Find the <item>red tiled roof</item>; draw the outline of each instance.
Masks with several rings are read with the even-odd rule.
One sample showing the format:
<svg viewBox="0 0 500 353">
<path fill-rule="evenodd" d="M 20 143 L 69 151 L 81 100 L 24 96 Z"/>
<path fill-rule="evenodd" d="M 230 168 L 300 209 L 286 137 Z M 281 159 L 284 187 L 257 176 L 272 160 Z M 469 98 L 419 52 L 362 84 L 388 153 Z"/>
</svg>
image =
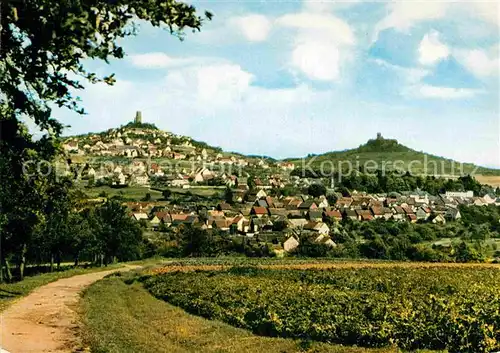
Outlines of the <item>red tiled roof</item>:
<svg viewBox="0 0 500 353">
<path fill-rule="evenodd" d="M 171 214 L 172 221 L 185 221 L 189 216 L 190 215 L 184 214 Z"/>
<path fill-rule="evenodd" d="M 413 214 L 413 213 L 412 209 L 406 206 L 403 206 L 402 208 L 406 214 Z"/>
<path fill-rule="evenodd" d="M 259 207 L 255 206 L 254 208 L 253 206 L 253 210 L 255 214 L 267 214 L 268 212 L 266 208 L 264 207 Z"/>
<path fill-rule="evenodd" d="M 325 214 L 327 217 L 342 218 L 342 215 L 340 211 L 336 210 L 333 210 L 325 212 Z"/>
<path fill-rule="evenodd" d="M 217 219 L 214 221 L 214 225 L 218 228 L 228 228 L 230 224 L 226 219 Z"/>
<path fill-rule="evenodd" d="M 155 212 L 154 215 L 159 218 L 157 219 L 163 220 L 167 219 L 169 216 L 168 212 Z"/>
<path fill-rule="evenodd" d="M 373 206 L 370 208 L 372 212 L 374 215 L 378 215 L 380 216 L 385 214 L 384 209 L 383 211 L 383 207 L 375 206 Z"/>
</svg>

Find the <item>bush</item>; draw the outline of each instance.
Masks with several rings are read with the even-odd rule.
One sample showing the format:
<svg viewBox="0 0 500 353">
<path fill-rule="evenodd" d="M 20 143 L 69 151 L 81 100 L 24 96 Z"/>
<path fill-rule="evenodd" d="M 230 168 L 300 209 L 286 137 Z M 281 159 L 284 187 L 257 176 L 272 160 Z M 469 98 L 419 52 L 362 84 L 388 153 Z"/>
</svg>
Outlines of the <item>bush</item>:
<svg viewBox="0 0 500 353">
<path fill-rule="evenodd" d="M 324 185 L 320 184 L 313 184 L 308 187 L 308 194 L 314 197 L 318 197 L 326 194 L 326 188 Z"/>
</svg>

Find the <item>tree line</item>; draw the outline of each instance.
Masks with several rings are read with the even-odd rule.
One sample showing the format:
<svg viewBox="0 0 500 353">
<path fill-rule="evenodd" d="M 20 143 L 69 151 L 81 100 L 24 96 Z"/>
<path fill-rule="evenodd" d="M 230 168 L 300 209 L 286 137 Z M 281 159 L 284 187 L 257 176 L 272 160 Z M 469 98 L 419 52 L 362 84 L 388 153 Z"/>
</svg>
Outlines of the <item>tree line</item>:
<svg viewBox="0 0 500 353">
<path fill-rule="evenodd" d="M 496 188 L 479 183 L 474 177 L 469 175 L 461 176 L 456 179 L 442 178 L 431 176 L 424 176 L 414 175 L 408 172 L 402 175 L 399 173 L 389 171 L 383 172 L 379 170 L 372 173 L 366 173 L 362 171 L 350 173 L 349 175 L 341 175 L 334 173 L 333 177 L 339 190 L 346 193 L 350 190 L 354 190 L 372 193 L 385 193 L 421 190 L 433 195 L 443 194 L 447 191 L 473 191 L 475 196 L 483 196 L 487 194 L 500 196 L 500 188 Z M 320 172 L 306 170 L 306 177 L 313 178 L 317 178 Z M 303 171 L 298 170 L 294 170 L 291 175 L 303 176 Z"/>
<path fill-rule="evenodd" d="M 122 59 L 126 53 L 117 40 L 137 33 L 139 22 L 148 22 L 153 26 L 167 29 L 169 33 L 182 39 L 186 29 L 200 31 L 203 22 L 212 18 L 212 13 L 206 12 L 200 16 L 194 6 L 175 0 L 137 1 L 133 0 L 107 1 L 102 0 L 90 1 L 82 0 L 62 1 L 58 0 L 18 1 L 7 0 L 0 2 L 0 111 L 0 216 L 0 280 L 16 278 L 23 279 L 27 263 L 59 262 L 71 256 L 77 262 L 84 257 L 99 257 L 104 263 L 116 258 L 124 260 L 140 256 L 141 233 L 120 204 L 112 201 L 99 207 L 79 208 L 71 194 L 71 182 L 56 176 L 54 165 L 57 156 L 63 153 L 58 141 L 65 126 L 52 115 L 52 106 L 66 108 L 82 115 L 86 113 L 74 91 L 86 89 L 81 81 L 92 84 L 99 83 L 114 85 L 114 74 L 103 76 L 89 70 L 85 65 L 84 59 L 95 59 L 107 62 L 111 59 Z M 23 122 L 31 120 L 37 129 L 43 132 L 45 136 L 35 141 Z M 11 264 L 15 265 L 15 271 L 11 271 Z"/>
<path fill-rule="evenodd" d="M 46 165 L 46 170 L 26 170 L 26 164 L 23 171 L 24 159 L 15 153 L 3 153 L 0 157 L 0 179 L 6 182 L 0 184 L 0 195 L 2 210 L 0 217 L 0 281 L 23 280 L 27 265 L 36 265 L 49 264 L 51 272 L 60 267 L 61 262 L 72 261 L 77 266 L 83 260 L 102 265 L 118 260 L 122 261 L 140 258 L 143 253 L 144 243 L 139 225 L 129 217 L 127 210 L 121 203 L 115 200 L 110 200 L 99 206 L 88 205 L 78 197 L 79 193 L 75 191 L 70 178 L 59 176 L 49 171 L 51 164 Z M 37 160 L 43 156 L 32 150 L 29 155 L 30 161 Z M 0 141 L 4 152 L 8 152 L 8 148 Z"/>
<path fill-rule="evenodd" d="M 317 243 L 310 237 L 303 240 L 295 252 L 297 256 L 319 257 L 362 258 L 407 261 L 453 262 L 471 262 L 484 261 L 489 253 L 493 253 L 494 258 L 500 258 L 500 251 L 497 247 L 496 242 L 486 245 L 485 241 L 492 239 L 500 239 L 500 206 L 492 205 L 488 206 L 459 206 L 462 220 L 443 225 L 427 223 L 415 223 L 378 220 L 370 222 L 358 222 L 347 219 L 342 221 L 339 226 L 331 225 L 334 230 L 330 235 L 338 245 L 333 248 Z M 450 239 L 448 244 L 440 245 L 435 241 L 442 238 Z"/>
</svg>

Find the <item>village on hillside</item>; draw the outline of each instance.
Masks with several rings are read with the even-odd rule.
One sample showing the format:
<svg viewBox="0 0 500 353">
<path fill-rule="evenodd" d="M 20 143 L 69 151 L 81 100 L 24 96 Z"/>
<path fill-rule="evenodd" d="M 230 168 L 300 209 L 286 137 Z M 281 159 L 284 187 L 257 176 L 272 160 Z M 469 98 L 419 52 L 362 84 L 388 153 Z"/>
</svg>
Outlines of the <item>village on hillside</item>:
<svg viewBox="0 0 500 353">
<path fill-rule="evenodd" d="M 298 240 L 308 234 L 316 241 L 334 247 L 336 242 L 331 238 L 337 229 L 336 224 L 343 221 L 366 222 L 381 220 L 400 222 L 443 224 L 461 219 L 459 205 L 485 206 L 490 205 L 500 205 L 500 200 L 494 194 L 479 196 L 470 191 L 449 191 L 435 196 L 423 191 L 395 193 L 337 192 L 331 184 L 329 188 L 324 187 L 328 180 L 312 179 L 291 173 L 296 166 L 291 163 L 227 154 L 218 149 L 185 137 L 162 131 L 142 122 L 141 112 L 137 112 L 134 122 L 124 127 L 109 130 L 104 133 L 67 138 L 62 145 L 68 155 L 88 157 L 82 177 L 90 186 L 107 186 L 122 188 L 136 185 L 144 188 L 145 192 L 151 188 L 162 190 L 169 188 L 178 188 L 192 191 L 205 188 L 219 189 L 226 195 L 204 203 L 184 202 L 175 205 L 166 200 L 159 201 L 125 202 L 131 217 L 152 231 L 171 229 L 185 225 L 208 230 L 215 229 L 223 233 L 251 237 L 257 236 L 279 239 L 280 250 L 290 251 L 298 246 Z M 114 163 L 92 163 L 92 158 L 113 158 Z M 311 188 L 319 190 L 310 194 L 303 191 Z M 172 168 L 172 161 L 179 162 Z"/>
<path fill-rule="evenodd" d="M 122 186 L 129 185 L 150 186 L 155 179 L 161 179 L 165 186 L 180 187 L 188 187 L 197 183 L 210 181 L 219 177 L 223 179 L 232 178 L 228 183 L 234 183 L 234 177 L 225 173 L 216 174 L 213 170 L 226 170 L 234 173 L 242 168 L 251 168 L 270 169 L 270 162 L 261 158 L 250 158 L 239 155 L 223 153 L 220 148 L 211 147 L 204 143 L 195 141 L 188 137 L 175 135 L 169 132 L 159 130 L 149 124 L 143 124 L 141 112 L 137 112 L 134 122 L 120 128 L 109 130 L 105 132 L 67 138 L 62 145 L 64 151 L 74 158 L 76 156 L 86 158 L 88 166 L 84 173 L 98 185 L 115 185 Z M 294 170 L 294 164 L 285 162 L 273 165 L 283 170 Z M 117 162 L 115 163 L 100 163 L 104 160 Z"/>
</svg>

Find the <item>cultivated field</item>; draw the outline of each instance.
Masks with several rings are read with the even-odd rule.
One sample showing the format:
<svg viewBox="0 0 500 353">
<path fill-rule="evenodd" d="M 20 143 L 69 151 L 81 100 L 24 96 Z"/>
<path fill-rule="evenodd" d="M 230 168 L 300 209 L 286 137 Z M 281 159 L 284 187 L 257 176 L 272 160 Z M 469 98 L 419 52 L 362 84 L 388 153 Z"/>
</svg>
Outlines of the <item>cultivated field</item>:
<svg viewBox="0 0 500 353">
<path fill-rule="evenodd" d="M 500 314 L 498 310 L 500 303 L 500 266 L 493 264 L 451 264 L 364 262 L 334 262 L 320 261 L 312 263 L 292 261 L 288 262 L 270 261 L 259 266 L 233 266 L 230 261 L 217 263 L 189 261 L 149 271 L 140 279 L 146 289 L 156 297 L 199 316 L 247 329 L 261 336 L 282 337 L 305 341 L 368 347 L 397 347 L 406 351 L 413 351 L 417 349 L 446 350 L 450 352 L 492 352 L 500 349 Z"/>
<path fill-rule="evenodd" d="M 484 184 L 490 185 L 496 187 L 500 187 L 500 176 L 496 175 L 474 175 L 474 176 L 477 180 L 479 183 Z"/>
<path fill-rule="evenodd" d="M 95 284 L 86 291 L 81 302 L 83 322 L 85 326 L 83 333 L 85 344 L 80 350 L 86 352 L 131 353 L 195 353 L 199 352 L 216 353 L 257 353 L 268 352 L 305 353 L 397 353 L 401 351 L 395 347 L 377 348 L 349 347 L 325 343 L 254 335 L 250 331 L 234 327 L 216 320 L 209 320 L 187 313 L 183 310 L 166 302 L 153 297 L 137 282 L 127 285 L 128 281 L 117 277 L 106 279 Z"/>
<path fill-rule="evenodd" d="M 370 260 L 362 261 L 349 261 L 313 260 L 275 260 L 267 259 L 267 261 L 253 261 L 250 259 L 243 261 L 237 261 L 229 260 L 214 261 L 210 260 L 202 261 L 183 261 L 178 263 L 173 262 L 163 267 L 153 268 L 145 271 L 146 274 L 151 274 L 156 275 L 177 272 L 208 271 L 220 271 L 229 270 L 234 267 L 238 267 L 250 265 L 260 269 L 305 270 L 363 269 L 437 269 L 441 268 L 446 269 L 471 269 L 475 268 L 480 269 L 492 269 L 500 271 L 500 265 L 491 263 L 440 263 L 418 262 L 406 262 L 374 261 Z"/>
</svg>

